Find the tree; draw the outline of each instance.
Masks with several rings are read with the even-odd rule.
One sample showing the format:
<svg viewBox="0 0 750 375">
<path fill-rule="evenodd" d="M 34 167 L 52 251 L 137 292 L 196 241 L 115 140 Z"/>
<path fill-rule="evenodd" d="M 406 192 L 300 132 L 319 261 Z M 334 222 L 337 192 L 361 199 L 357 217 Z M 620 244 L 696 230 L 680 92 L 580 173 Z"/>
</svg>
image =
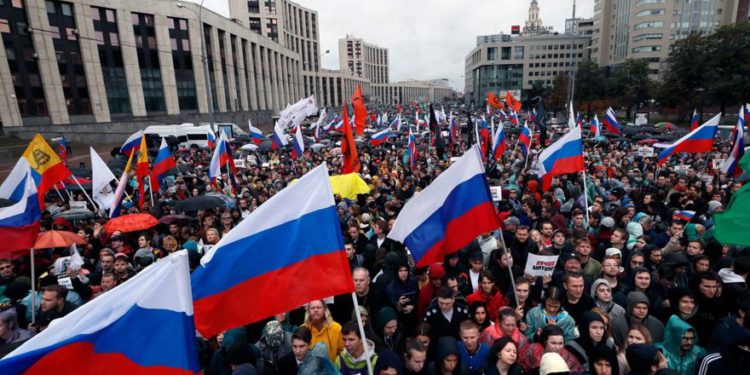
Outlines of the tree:
<svg viewBox="0 0 750 375">
<path fill-rule="evenodd" d="M 592 107 L 592 102 L 604 98 L 605 95 L 604 74 L 602 70 L 595 61 L 586 60 L 579 64 L 576 73 L 574 85 L 575 90 L 574 94 L 574 98 L 577 103 L 585 106 L 587 117 L 591 117 Z"/>
<path fill-rule="evenodd" d="M 553 111 L 553 117 L 557 117 L 557 111 L 567 105 L 568 95 L 568 75 L 560 74 L 555 77 L 550 95 L 546 98 L 545 103 L 548 111 Z"/>
<path fill-rule="evenodd" d="M 607 82 L 607 95 L 617 101 L 620 106 L 626 108 L 626 113 L 627 119 L 632 119 L 631 114 L 633 109 L 651 98 L 651 92 L 654 86 L 648 75 L 648 63 L 642 60 L 628 59 L 620 66 L 616 67 L 612 76 Z"/>
<path fill-rule="evenodd" d="M 710 84 L 706 90 L 707 97 L 711 100 L 712 104 L 717 104 L 721 106 L 721 111 L 725 112 L 727 105 L 733 105 L 747 102 L 750 97 L 750 22 L 739 22 L 739 23 L 723 26 L 717 29 L 714 33 L 707 37 L 707 43 L 709 67 L 708 78 Z"/>
<path fill-rule="evenodd" d="M 710 65 L 710 58 L 707 38 L 692 33 L 686 38 L 675 43 L 667 61 L 668 67 L 663 82 L 658 91 L 658 101 L 664 106 L 675 108 L 683 117 L 691 114 L 694 108 L 702 109 L 707 88 L 711 83 L 709 79 Z"/>
</svg>

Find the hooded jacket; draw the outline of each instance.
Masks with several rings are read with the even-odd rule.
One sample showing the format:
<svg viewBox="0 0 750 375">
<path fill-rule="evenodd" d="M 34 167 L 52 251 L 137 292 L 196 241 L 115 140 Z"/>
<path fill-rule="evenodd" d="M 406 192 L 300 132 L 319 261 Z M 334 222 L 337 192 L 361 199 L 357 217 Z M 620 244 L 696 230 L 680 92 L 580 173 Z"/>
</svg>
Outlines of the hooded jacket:
<svg viewBox="0 0 750 375">
<path fill-rule="evenodd" d="M 456 340 L 452 337 L 447 337 L 439 337 L 436 343 L 435 360 L 427 366 L 425 373 L 429 375 L 441 375 L 441 367 L 444 359 L 450 355 L 455 355 L 458 360 L 457 366 L 453 372 L 454 375 L 466 375 L 467 372 L 461 361 L 461 358 Z"/>
<path fill-rule="evenodd" d="M 661 350 L 668 360 L 668 367 L 677 371 L 683 375 L 693 375 L 698 359 L 703 357 L 707 353 L 704 349 L 697 345 L 698 340 L 697 333 L 693 327 L 676 315 L 672 315 L 669 320 L 665 329 L 664 337 L 664 341 L 654 345 Z M 688 330 L 692 330 L 694 334 L 693 346 L 689 352 L 682 354 L 681 347 L 682 337 Z"/>
<path fill-rule="evenodd" d="M 340 371 L 342 375 L 355 375 L 366 374 L 368 373 L 367 364 L 368 359 L 371 363 L 374 369 L 378 360 L 378 356 L 374 349 L 374 344 L 371 340 L 367 339 L 367 346 L 361 355 L 355 358 L 345 349 L 336 357 L 334 364 L 336 368 Z"/>
<path fill-rule="evenodd" d="M 608 304 L 596 298 L 596 291 L 599 285 L 605 284 L 609 288 L 611 293 L 611 287 L 608 281 L 602 278 L 603 279 L 598 279 L 593 282 L 590 291 L 591 296 L 594 301 L 595 306 L 602 308 L 608 315 L 611 321 L 613 321 L 625 314 L 625 309 L 621 306 L 613 301 L 614 296 L 611 297 L 613 298 Z"/>
<path fill-rule="evenodd" d="M 660 350 L 653 345 L 647 344 L 636 344 L 628 346 L 626 353 L 627 362 L 630 366 L 630 375 L 647 375 L 651 374 L 651 367 L 658 350 Z"/>
<path fill-rule="evenodd" d="M 601 346 L 607 346 L 607 342 L 608 338 L 606 334 L 606 330 L 602 341 L 598 343 L 594 343 L 590 335 L 589 326 L 592 322 L 598 321 L 604 324 L 603 318 L 597 313 L 590 311 L 585 311 L 582 316 L 582 318 L 578 325 L 579 329 L 579 337 L 571 341 L 567 342 L 565 346 L 568 351 L 575 356 L 586 370 L 589 370 L 590 357 L 594 349 Z"/>
<path fill-rule="evenodd" d="M 728 332 L 727 336 L 724 338 L 727 345 L 718 353 L 713 353 L 706 356 L 701 362 L 697 372 L 698 375 L 718 375 L 741 374 L 746 374 L 750 373 L 750 353 L 738 347 L 741 345 L 750 345 L 750 330 L 744 329 L 736 329 Z"/>
<path fill-rule="evenodd" d="M 615 342 L 618 347 L 622 347 L 626 341 L 628 330 L 631 322 L 637 321 L 633 316 L 632 311 L 635 306 L 639 303 L 646 303 L 649 307 L 649 314 L 643 319 L 638 321 L 647 328 L 651 334 L 653 340 L 656 342 L 662 341 L 663 337 L 664 329 L 663 323 L 651 315 L 651 305 L 647 296 L 640 292 L 634 291 L 627 294 L 626 314 L 612 322 L 612 331 Z"/>
</svg>

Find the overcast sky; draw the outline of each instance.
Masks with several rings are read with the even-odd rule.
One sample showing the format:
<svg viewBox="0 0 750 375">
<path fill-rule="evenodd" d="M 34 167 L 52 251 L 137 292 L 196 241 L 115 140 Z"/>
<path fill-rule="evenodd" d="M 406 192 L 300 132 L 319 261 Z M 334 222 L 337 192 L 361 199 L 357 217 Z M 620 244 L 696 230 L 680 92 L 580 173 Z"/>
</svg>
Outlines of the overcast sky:
<svg viewBox="0 0 750 375">
<path fill-rule="evenodd" d="M 320 31 L 321 51 L 330 50 L 330 54 L 323 56 L 323 68 L 339 69 L 338 50 L 338 39 L 350 34 L 382 47 L 389 48 L 390 82 L 410 79 L 425 79 L 448 78 L 454 88 L 463 91 L 464 59 L 475 44 L 477 35 L 509 33 L 511 25 L 522 25 L 527 16 L 530 0 L 385 0 L 363 1 L 339 0 L 295 0 L 298 4 L 317 11 L 320 19 L 319 27 Z M 564 31 L 564 20 L 571 17 L 573 0 L 538 0 L 542 20 L 545 26 L 554 26 L 557 31 Z M 593 13 L 593 0 L 577 0 L 576 16 L 591 17 Z M 204 5 L 224 15 L 228 14 L 227 0 L 206 0 Z"/>
</svg>

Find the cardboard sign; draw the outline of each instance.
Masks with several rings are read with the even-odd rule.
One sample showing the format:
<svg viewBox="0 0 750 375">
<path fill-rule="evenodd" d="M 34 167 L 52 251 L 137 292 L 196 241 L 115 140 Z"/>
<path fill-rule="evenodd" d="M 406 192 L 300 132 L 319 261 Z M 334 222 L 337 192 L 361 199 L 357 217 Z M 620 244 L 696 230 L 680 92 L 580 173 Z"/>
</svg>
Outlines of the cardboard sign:
<svg viewBox="0 0 750 375">
<path fill-rule="evenodd" d="M 496 202 L 502 200 L 502 190 L 501 186 L 491 186 L 490 189 L 492 200 Z"/>
<path fill-rule="evenodd" d="M 87 202 L 83 201 L 70 201 L 70 209 L 73 210 L 86 210 L 87 208 Z"/>
<path fill-rule="evenodd" d="M 637 154 L 642 157 L 653 157 L 654 155 L 654 148 L 650 146 L 639 146 L 637 150 Z"/>
<path fill-rule="evenodd" d="M 235 167 L 238 168 L 246 168 L 245 161 L 244 159 L 234 159 Z"/>
<path fill-rule="evenodd" d="M 544 276 L 546 275 L 551 276 L 555 268 L 559 256 L 546 256 L 533 254 L 529 253 L 524 273 L 535 277 Z"/>
</svg>

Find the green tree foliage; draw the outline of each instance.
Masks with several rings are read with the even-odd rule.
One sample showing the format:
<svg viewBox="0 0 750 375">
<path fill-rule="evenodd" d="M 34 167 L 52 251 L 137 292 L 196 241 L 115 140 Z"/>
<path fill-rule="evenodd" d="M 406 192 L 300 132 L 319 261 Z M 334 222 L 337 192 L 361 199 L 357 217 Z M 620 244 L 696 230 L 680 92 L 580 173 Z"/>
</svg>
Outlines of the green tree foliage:
<svg viewBox="0 0 750 375">
<path fill-rule="evenodd" d="M 607 81 L 607 96 L 611 98 L 618 104 L 626 110 L 627 119 L 631 119 L 632 110 L 636 108 L 651 98 L 654 85 L 648 76 L 649 72 L 647 62 L 642 60 L 628 59 L 621 65 L 613 68 L 613 74 Z"/>
</svg>

